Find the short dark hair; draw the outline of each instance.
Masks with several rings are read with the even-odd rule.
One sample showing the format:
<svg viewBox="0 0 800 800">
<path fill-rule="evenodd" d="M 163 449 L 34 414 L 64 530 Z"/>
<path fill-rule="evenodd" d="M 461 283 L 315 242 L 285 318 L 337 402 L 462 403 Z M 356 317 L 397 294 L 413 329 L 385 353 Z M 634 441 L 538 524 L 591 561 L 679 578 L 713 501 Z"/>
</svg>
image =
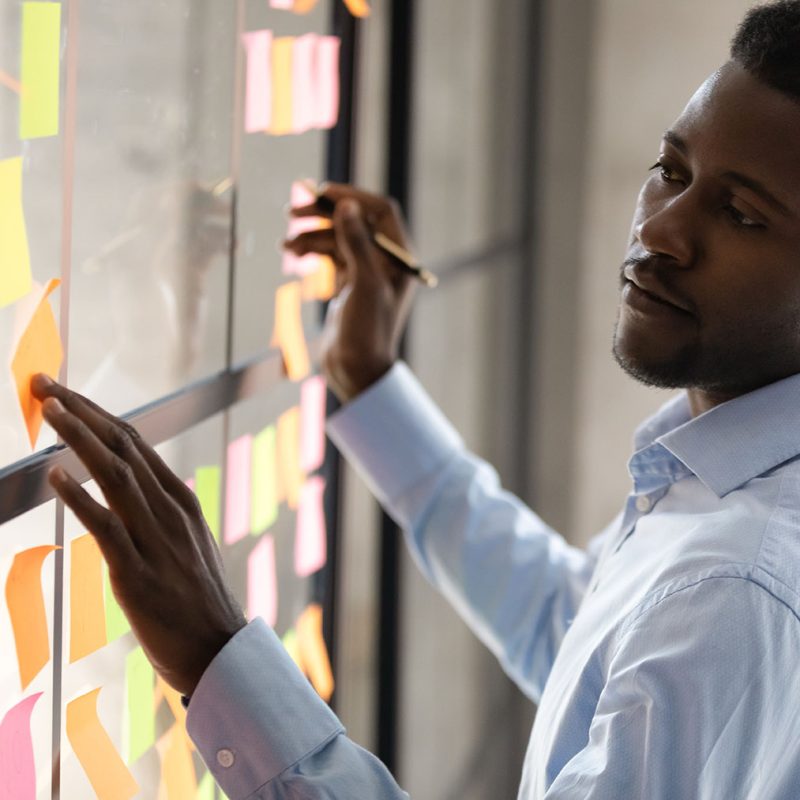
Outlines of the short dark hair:
<svg viewBox="0 0 800 800">
<path fill-rule="evenodd" d="M 800 101 L 800 0 L 780 0 L 771 3 L 754 7 L 746 15 L 738 27 L 731 44 L 730 55 L 737 63 L 762 82 Z"/>
</svg>

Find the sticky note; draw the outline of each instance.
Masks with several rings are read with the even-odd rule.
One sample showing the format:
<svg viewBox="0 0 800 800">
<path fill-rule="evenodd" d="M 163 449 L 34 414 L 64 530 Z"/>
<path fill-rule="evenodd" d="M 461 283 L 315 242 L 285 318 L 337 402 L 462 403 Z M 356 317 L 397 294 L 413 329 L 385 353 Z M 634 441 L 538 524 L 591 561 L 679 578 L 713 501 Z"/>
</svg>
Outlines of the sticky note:
<svg viewBox="0 0 800 800">
<path fill-rule="evenodd" d="M 226 501 L 224 542 L 231 545 L 250 534 L 251 484 L 252 435 L 244 435 L 229 443 L 227 451 Z"/>
<path fill-rule="evenodd" d="M 345 4 L 352 15 L 363 18 L 369 16 L 370 12 L 370 7 L 366 0 L 344 0 Z"/>
<path fill-rule="evenodd" d="M 4 70 L 0 70 L 0 84 L 17 94 L 21 94 L 22 88 L 21 84 Z"/>
<path fill-rule="evenodd" d="M 301 293 L 304 301 L 315 300 L 327 301 L 333 297 L 336 291 L 336 269 L 333 260 L 327 256 L 319 256 L 316 262 L 317 268 L 302 278 L 302 286 Z"/>
<path fill-rule="evenodd" d="M 25 698 L 6 712 L 0 724 L 0 800 L 36 800 L 36 775 L 33 742 L 31 732 L 31 718 L 36 702 L 41 697 L 42 691 Z"/>
<path fill-rule="evenodd" d="M 308 33 L 295 39 L 293 47 L 292 64 L 292 129 L 295 134 L 300 134 L 314 127 L 316 120 L 315 106 L 316 100 L 316 69 L 318 36 L 313 33 Z"/>
<path fill-rule="evenodd" d="M 187 711 L 182 704 L 180 694 L 173 687 L 166 683 L 160 675 L 156 675 L 156 689 L 154 705 L 157 709 L 162 700 L 166 700 L 176 722 L 183 727 L 185 724 Z"/>
<path fill-rule="evenodd" d="M 277 427 L 278 475 L 277 480 L 279 500 L 286 502 L 290 509 L 297 509 L 299 502 L 300 490 L 305 478 L 300 466 L 300 408 L 296 405 L 279 416 Z"/>
<path fill-rule="evenodd" d="M 325 257 L 313 252 L 299 256 L 288 250 L 283 251 L 282 270 L 285 275 L 293 274 L 303 276 L 315 273 Z M 305 232 L 328 228 L 332 227 L 332 222 L 322 217 L 316 216 L 312 217 L 290 217 L 287 228 L 287 238 L 293 238 Z M 315 201 L 315 195 L 305 186 L 303 181 L 294 181 L 291 188 L 290 203 L 291 207 L 302 207 Z M 304 293 L 301 289 L 301 293 L 305 299 Z"/>
<path fill-rule="evenodd" d="M 198 785 L 198 788 L 194 800 L 215 800 L 215 791 L 216 783 L 211 772 L 206 772 Z"/>
<path fill-rule="evenodd" d="M 326 702 L 330 700 L 334 687 L 334 681 L 329 658 L 322 631 L 323 614 L 322 607 L 316 602 L 307 607 L 298 619 L 296 624 L 297 646 L 303 670 L 306 674 L 317 692 Z"/>
<path fill-rule="evenodd" d="M 128 769 L 103 726 L 97 714 L 97 698 L 102 688 L 99 687 L 69 702 L 66 707 L 66 733 L 73 750 L 93 788 L 98 800 L 127 800 L 137 794 L 139 786 Z"/>
<path fill-rule="evenodd" d="M 32 287 L 29 249 L 22 203 L 22 159 L 18 157 L 0 161 L 0 307 L 4 307 L 16 301 L 30 292 Z"/>
<path fill-rule="evenodd" d="M 248 617 L 252 619 L 260 615 L 271 628 L 275 626 L 277 619 L 278 601 L 277 582 L 275 558 L 275 544 L 273 536 L 266 533 L 248 556 L 247 577 L 247 601 Z"/>
<path fill-rule="evenodd" d="M 325 455 L 325 427 L 327 391 L 324 377 L 317 375 L 306 379 L 301 386 L 301 395 L 300 468 L 305 473 L 310 473 L 322 466 Z"/>
<path fill-rule="evenodd" d="M 280 347 L 287 376 L 293 381 L 300 380 L 310 373 L 310 361 L 304 333 L 301 313 L 302 297 L 302 289 L 300 281 L 294 281 L 278 287 L 275 297 L 275 329 L 271 344 Z"/>
<path fill-rule="evenodd" d="M 277 455 L 277 433 L 275 425 L 270 425 L 255 436 L 252 444 L 251 501 L 250 529 L 252 534 L 259 535 L 274 524 L 278 515 Z"/>
<path fill-rule="evenodd" d="M 293 133 L 292 88 L 292 65 L 294 37 L 277 37 L 272 40 L 272 61 L 271 116 L 269 128 L 269 132 L 274 135 L 281 135 Z"/>
<path fill-rule="evenodd" d="M 303 668 L 298 648 L 296 632 L 294 628 L 290 628 L 284 635 L 281 640 L 284 647 L 293 660 L 301 670 Z"/>
<path fill-rule="evenodd" d="M 111 585 L 107 567 L 104 566 L 103 570 L 106 634 L 107 642 L 113 642 L 131 630 L 127 618 L 115 597 Z"/>
<path fill-rule="evenodd" d="M 23 89 L 20 100 L 19 135 L 21 139 L 44 137 L 57 135 L 59 128 L 59 83 L 61 4 L 54 2 L 23 2 L 22 7 L 21 70 L 20 79 Z"/>
<path fill-rule="evenodd" d="M 197 468 L 195 472 L 195 491 L 201 507 L 204 517 L 215 540 L 219 542 L 220 525 L 221 471 L 218 466 L 203 466 Z"/>
<path fill-rule="evenodd" d="M 270 0 L 270 7 L 280 9 L 288 10 L 292 10 L 294 2 L 294 0 Z"/>
<path fill-rule="evenodd" d="M 340 100 L 340 70 L 339 66 L 340 50 L 340 38 L 335 36 L 320 36 L 317 43 L 316 64 L 316 94 L 315 99 L 316 127 L 325 129 L 334 127 L 338 121 Z"/>
<path fill-rule="evenodd" d="M 246 71 L 245 114 L 245 132 L 266 131 L 270 126 L 272 107 L 272 56 L 271 52 L 272 34 L 268 29 L 243 33 L 243 42 L 245 47 L 247 63 Z"/>
<path fill-rule="evenodd" d="M 24 550 L 15 556 L 6 581 L 5 596 L 15 641 L 21 688 L 25 689 L 50 659 L 49 634 L 42 587 L 42 566 L 47 555 L 58 548 L 54 545 L 43 545 Z"/>
<path fill-rule="evenodd" d="M 72 540 L 70 547 L 70 652 L 69 659 L 72 663 L 101 648 L 107 644 L 103 579 L 103 557 L 94 537 L 89 533 Z"/>
<path fill-rule="evenodd" d="M 140 646 L 127 654 L 125 671 L 126 679 L 126 756 L 128 763 L 133 763 L 154 745 L 156 736 L 156 711 L 154 702 L 155 672 Z"/>
<path fill-rule="evenodd" d="M 320 570 L 325 565 L 327 556 L 327 539 L 323 500 L 326 481 L 320 476 L 314 476 L 306 481 L 301 488 L 298 511 L 296 517 L 296 528 L 294 548 L 294 565 L 296 574 L 300 577 L 306 577 Z"/>
<path fill-rule="evenodd" d="M 159 745 L 159 750 L 161 757 L 161 784 L 159 790 L 159 796 L 170 800 L 188 800 L 196 794 L 198 788 L 191 750 L 187 733 L 181 724 L 176 723 L 169 730 Z"/>
<path fill-rule="evenodd" d="M 33 450 L 43 422 L 41 402 L 32 395 L 30 388 L 31 377 L 38 372 L 42 372 L 56 380 L 63 360 L 63 352 L 58 327 L 47 297 L 61 282 L 57 279 L 52 279 L 46 286 L 41 294 L 17 344 L 11 363 L 11 370 L 14 377 L 19 403 L 28 432 L 30 444 Z"/>
</svg>

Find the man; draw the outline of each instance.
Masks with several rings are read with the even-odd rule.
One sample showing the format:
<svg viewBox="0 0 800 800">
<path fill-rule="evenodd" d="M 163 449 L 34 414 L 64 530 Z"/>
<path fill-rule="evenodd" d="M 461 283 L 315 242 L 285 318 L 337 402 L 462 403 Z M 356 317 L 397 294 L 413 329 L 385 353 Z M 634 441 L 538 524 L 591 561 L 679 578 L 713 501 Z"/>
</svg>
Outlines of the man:
<svg viewBox="0 0 800 800">
<path fill-rule="evenodd" d="M 731 59 L 702 85 L 662 141 L 659 159 L 640 192 L 620 281 L 621 301 L 614 331 L 613 357 L 629 375 L 652 386 L 685 388 L 638 428 L 629 469 L 635 485 L 622 511 L 584 552 L 570 546 L 518 500 L 500 489 L 495 472 L 469 452 L 396 354 L 413 293 L 411 279 L 393 267 L 370 242 L 369 228 L 405 243 L 402 222 L 392 203 L 345 186 L 328 186 L 324 194 L 335 203 L 332 230 L 303 234 L 288 244 L 295 252 L 327 252 L 336 258 L 343 290 L 331 316 L 325 373 L 344 406 L 329 423 L 329 432 L 401 525 L 421 568 L 455 606 L 539 708 L 519 792 L 524 800 L 735 798 L 789 800 L 800 797 L 800 669 L 800 296 L 800 0 L 790 0 L 751 10 L 732 41 Z M 96 537 L 107 560 L 115 591 L 147 653 L 164 678 L 190 699 L 187 727 L 222 788 L 233 798 L 395 798 L 404 796 L 379 761 L 346 738 L 337 719 L 312 692 L 263 621 L 247 622 L 224 582 L 218 555 L 193 496 L 132 430 L 63 387 L 36 379 L 47 419 L 83 460 L 109 500 L 107 512 L 58 468 L 50 477 L 58 493 Z M 294 213 L 320 213 L 313 205 Z"/>
</svg>

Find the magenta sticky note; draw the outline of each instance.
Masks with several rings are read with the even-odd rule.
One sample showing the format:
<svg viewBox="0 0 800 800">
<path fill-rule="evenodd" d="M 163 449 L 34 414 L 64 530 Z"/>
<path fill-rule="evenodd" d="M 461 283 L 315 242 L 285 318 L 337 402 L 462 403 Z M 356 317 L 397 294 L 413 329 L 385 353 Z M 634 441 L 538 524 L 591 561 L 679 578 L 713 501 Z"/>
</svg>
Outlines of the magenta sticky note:
<svg viewBox="0 0 800 800">
<path fill-rule="evenodd" d="M 297 256 L 285 249 L 283 257 L 282 268 L 284 274 L 291 274 L 304 276 L 314 272 L 320 267 L 320 255 L 312 253 L 301 256 Z M 321 227 L 321 218 L 316 217 L 290 217 L 287 229 L 287 238 L 293 238 L 304 232 L 316 230 Z M 291 188 L 290 201 L 291 207 L 300 207 L 312 203 L 315 199 L 315 195 L 306 187 L 302 181 L 294 181 Z"/>
<path fill-rule="evenodd" d="M 305 380 L 301 386 L 301 403 L 300 462 L 302 471 L 306 474 L 313 472 L 323 464 L 325 453 L 326 382 L 322 376 L 317 375 Z"/>
<path fill-rule="evenodd" d="M 229 443 L 227 453 L 226 504 L 225 515 L 224 540 L 226 544 L 232 544 L 250 535 L 251 485 L 251 459 L 253 436 L 248 434 L 240 437 Z"/>
<path fill-rule="evenodd" d="M 323 502 L 325 482 L 321 476 L 313 476 L 302 485 L 296 519 L 296 529 L 294 553 L 295 572 L 300 577 L 306 577 L 321 569 L 326 564 L 327 554 L 327 538 Z"/>
<path fill-rule="evenodd" d="M 340 92 L 340 75 L 339 71 L 340 41 L 339 37 L 333 36 L 319 36 L 317 43 L 316 68 L 316 128 L 331 128 L 336 125 L 339 114 Z"/>
<path fill-rule="evenodd" d="M 276 624 L 278 604 L 277 581 L 275 561 L 275 545 L 273 536 L 265 533 L 248 557 L 247 603 L 249 619 L 260 616 L 272 627 Z"/>
<path fill-rule="evenodd" d="M 314 128 L 317 116 L 315 107 L 317 98 L 316 83 L 317 72 L 316 67 L 319 36 L 313 33 L 308 33 L 295 39 L 293 46 L 292 73 L 292 125 L 294 133 L 299 134 Z"/>
<path fill-rule="evenodd" d="M 34 707 L 42 692 L 38 692 L 24 699 L 9 710 L 0 723 L 0 800 L 36 800 L 36 776 L 30 720 Z"/>
<path fill-rule="evenodd" d="M 243 41 L 247 56 L 245 102 L 245 132 L 265 131 L 270 127 L 272 102 L 271 79 L 271 57 L 272 33 L 269 29 L 243 33 Z"/>
</svg>

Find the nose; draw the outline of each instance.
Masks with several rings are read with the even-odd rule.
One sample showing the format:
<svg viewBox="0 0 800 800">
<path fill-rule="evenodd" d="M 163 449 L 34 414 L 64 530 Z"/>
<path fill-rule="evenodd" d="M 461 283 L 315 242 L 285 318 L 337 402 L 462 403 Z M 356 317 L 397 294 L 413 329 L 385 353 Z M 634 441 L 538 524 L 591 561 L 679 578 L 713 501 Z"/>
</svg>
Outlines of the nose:
<svg viewBox="0 0 800 800">
<path fill-rule="evenodd" d="M 700 209 L 694 204 L 690 189 L 668 199 L 661 198 L 647 201 L 642 193 L 633 230 L 635 238 L 650 253 L 668 256 L 679 264 L 689 264 L 695 254 L 695 227 L 700 215 Z"/>
</svg>

